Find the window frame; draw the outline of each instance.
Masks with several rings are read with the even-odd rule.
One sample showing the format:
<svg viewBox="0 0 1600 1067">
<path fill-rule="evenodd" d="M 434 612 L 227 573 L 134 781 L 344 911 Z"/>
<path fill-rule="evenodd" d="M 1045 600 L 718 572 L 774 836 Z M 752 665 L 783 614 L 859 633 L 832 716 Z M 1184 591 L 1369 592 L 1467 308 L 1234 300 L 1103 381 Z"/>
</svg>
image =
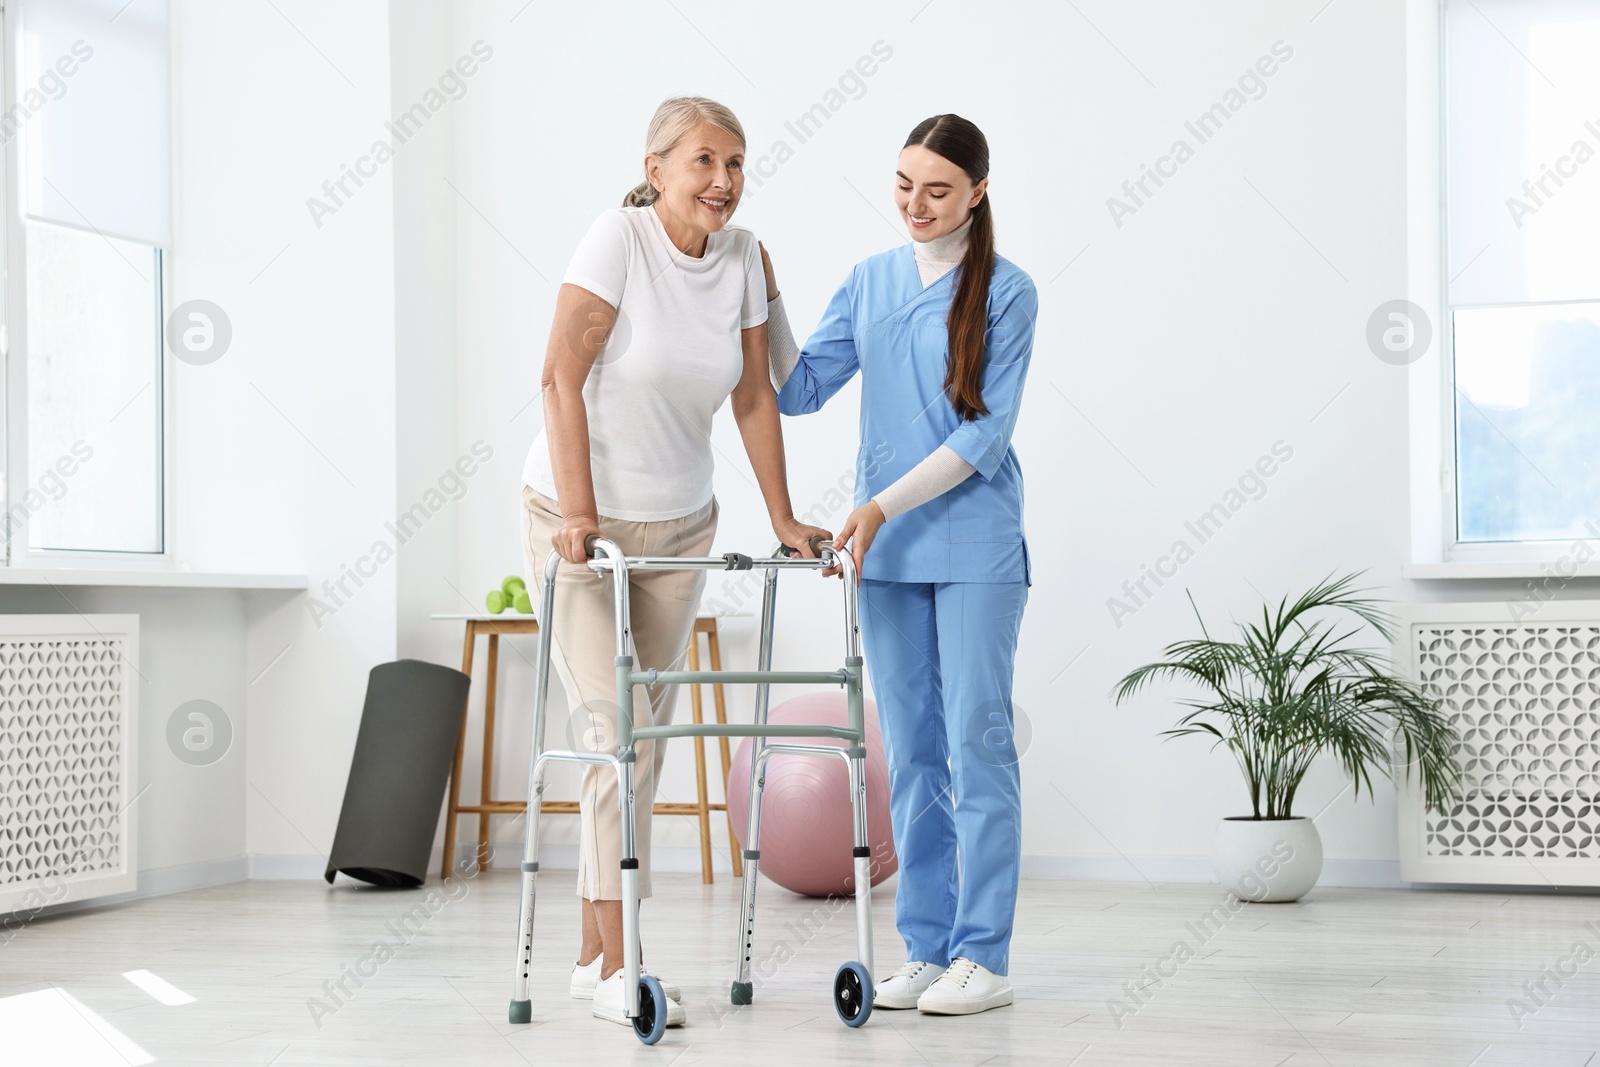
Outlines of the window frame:
<svg viewBox="0 0 1600 1067">
<path fill-rule="evenodd" d="M 1436 266 L 1439 359 L 1438 374 L 1439 429 L 1442 433 L 1438 489 L 1442 560 L 1446 563 L 1548 563 L 1569 560 L 1574 543 L 1587 539 L 1462 540 L 1460 534 L 1459 456 L 1460 434 L 1456 375 L 1455 314 L 1457 310 L 1534 307 L 1600 302 L 1600 294 L 1579 299 L 1455 305 L 1451 297 L 1450 219 L 1449 76 L 1451 59 L 1449 40 L 1450 0 L 1432 0 L 1436 6 L 1437 104 L 1438 228 Z"/>
<path fill-rule="evenodd" d="M 173 388 L 172 357 L 166 346 L 167 294 L 171 292 L 171 256 L 159 246 L 149 246 L 155 254 L 155 302 L 157 357 L 153 362 L 157 379 L 154 392 L 159 409 L 156 424 L 158 450 L 157 481 L 160 552 L 31 548 L 25 536 L 13 537 L 7 516 L 15 498 L 31 484 L 28 445 L 29 410 L 27 382 L 26 261 L 27 225 L 22 213 L 20 178 L 20 136 L 5 142 L 0 173 L 0 251 L 7 275 L 0 298 L 0 357 L 4 362 L 3 384 L 0 388 L 0 441 L 4 448 L 4 481 L 0 494 L 0 566 L 15 569 L 173 570 L 172 531 L 174 527 L 173 472 Z M 16 71 L 21 70 L 17 4 L 0 5 L 0 108 L 7 114 L 17 103 Z"/>
</svg>

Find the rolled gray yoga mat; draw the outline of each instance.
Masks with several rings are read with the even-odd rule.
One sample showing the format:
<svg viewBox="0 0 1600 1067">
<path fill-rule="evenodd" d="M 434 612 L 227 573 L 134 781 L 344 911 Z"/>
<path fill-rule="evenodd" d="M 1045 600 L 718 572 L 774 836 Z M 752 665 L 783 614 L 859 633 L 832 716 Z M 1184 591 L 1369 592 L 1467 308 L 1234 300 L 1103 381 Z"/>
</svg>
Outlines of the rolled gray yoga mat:
<svg viewBox="0 0 1600 1067">
<path fill-rule="evenodd" d="M 431 850 L 468 696 L 470 678 L 458 670 L 427 662 L 407 659 L 377 666 L 370 672 L 365 704 L 338 826 L 324 878 L 331 884 L 337 872 L 385 888 L 422 886 L 431 865 Z"/>
</svg>

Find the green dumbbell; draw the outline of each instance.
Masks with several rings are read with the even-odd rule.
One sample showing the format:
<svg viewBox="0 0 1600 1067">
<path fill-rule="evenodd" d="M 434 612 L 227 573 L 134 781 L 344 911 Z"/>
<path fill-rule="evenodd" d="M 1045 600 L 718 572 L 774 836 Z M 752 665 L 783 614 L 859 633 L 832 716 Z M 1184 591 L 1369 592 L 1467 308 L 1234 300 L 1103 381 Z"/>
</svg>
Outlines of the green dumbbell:
<svg viewBox="0 0 1600 1067">
<path fill-rule="evenodd" d="M 486 599 L 486 606 L 489 613 L 494 614 L 501 614 L 512 600 L 500 588 L 488 592 Z"/>
<path fill-rule="evenodd" d="M 533 608 L 530 595 L 525 589 L 519 589 L 514 596 L 512 603 L 516 612 L 524 614 L 533 614 Z"/>
<path fill-rule="evenodd" d="M 514 597 L 518 591 L 525 591 L 526 585 L 524 579 L 519 576 L 513 575 L 504 579 L 501 586 L 501 590 L 509 597 Z"/>
</svg>

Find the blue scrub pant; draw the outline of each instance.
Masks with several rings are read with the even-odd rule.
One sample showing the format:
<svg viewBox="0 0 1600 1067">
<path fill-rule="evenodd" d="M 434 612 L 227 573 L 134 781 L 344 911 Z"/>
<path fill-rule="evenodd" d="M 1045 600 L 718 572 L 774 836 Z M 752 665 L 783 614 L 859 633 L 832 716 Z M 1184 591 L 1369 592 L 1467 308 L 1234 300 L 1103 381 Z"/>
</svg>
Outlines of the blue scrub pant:
<svg viewBox="0 0 1600 1067">
<path fill-rule="evenodd" d="M 947 967 L 955 956 L 966 957 L 1000 975 L 1006 975 L 1019 879 L 1021 813 L 1018 756 L 1014 745 L 1011 694 L 1018 630 L 1028 591 L 1026 583 L 917 583 L 865 580 L 860 585 L 861 627 L 889 766 L 891 819 L 899 865 L 896 917 L 909 959 Z"/>
</svg>

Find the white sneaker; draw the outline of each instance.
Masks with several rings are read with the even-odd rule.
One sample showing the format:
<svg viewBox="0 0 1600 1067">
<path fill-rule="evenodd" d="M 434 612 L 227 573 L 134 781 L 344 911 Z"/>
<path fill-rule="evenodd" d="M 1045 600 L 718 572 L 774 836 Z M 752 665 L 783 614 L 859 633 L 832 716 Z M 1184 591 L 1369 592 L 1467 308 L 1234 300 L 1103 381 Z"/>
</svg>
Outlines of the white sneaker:
<svg viewBox="0 0 1600 1067">
<path fill-rule="evenodd" d="M 599 980 L 603 956 L 597 955 L 589 965 L 574 964 L 571 974 L 569 988 L 570 996 L 574 999 L 593 999 L 595 988 Z"/>
<path fill-rule="evenodd" d="M 920 961 L 909 961 L 880 983 L 875 984 L 873 1003 L 874 1008 L 893 1009 L 909 1009 L 917 1007 L 919 998 L 945 971 L 943 967 Z"/>
<path fill-rule="evenodd" d="M 594 988 L 592 1013 L 594 1017 L 624 1025 L 631 1025 L 631 1021 L 625 1015 L 623 988 L 624 971 L 620 968 L 611 977 L 598 982 Z M 677 1001 L 669 998 L 667 1002 L 667 1027 L 683 1026 L 686 1018 L 684 1010 Z"/>
<path fill-rule="evenodd" d="M 921 1012 L 932 1014 L 957 1015 L 972 1014 L 1013 1003 L 1013 991 L 1004 976 L 998 975 L 969 959 L 957 957 L 950 966 L 918 999 L 917 1006 Z"/>
<path fill-rule="evenodd" d="M 592 1000 L 599 978 L 603 957 L 598 956 L 587 966 L 575 963 L 571 975 L 569 987 L 570 996 L 574 999 Z M 657 977 L 668 999 L 681 1002 L 681 990 L 677 986 Z M 650 973 L 646 968 L 641 968 L 641 975 Z"/>
</svg>

